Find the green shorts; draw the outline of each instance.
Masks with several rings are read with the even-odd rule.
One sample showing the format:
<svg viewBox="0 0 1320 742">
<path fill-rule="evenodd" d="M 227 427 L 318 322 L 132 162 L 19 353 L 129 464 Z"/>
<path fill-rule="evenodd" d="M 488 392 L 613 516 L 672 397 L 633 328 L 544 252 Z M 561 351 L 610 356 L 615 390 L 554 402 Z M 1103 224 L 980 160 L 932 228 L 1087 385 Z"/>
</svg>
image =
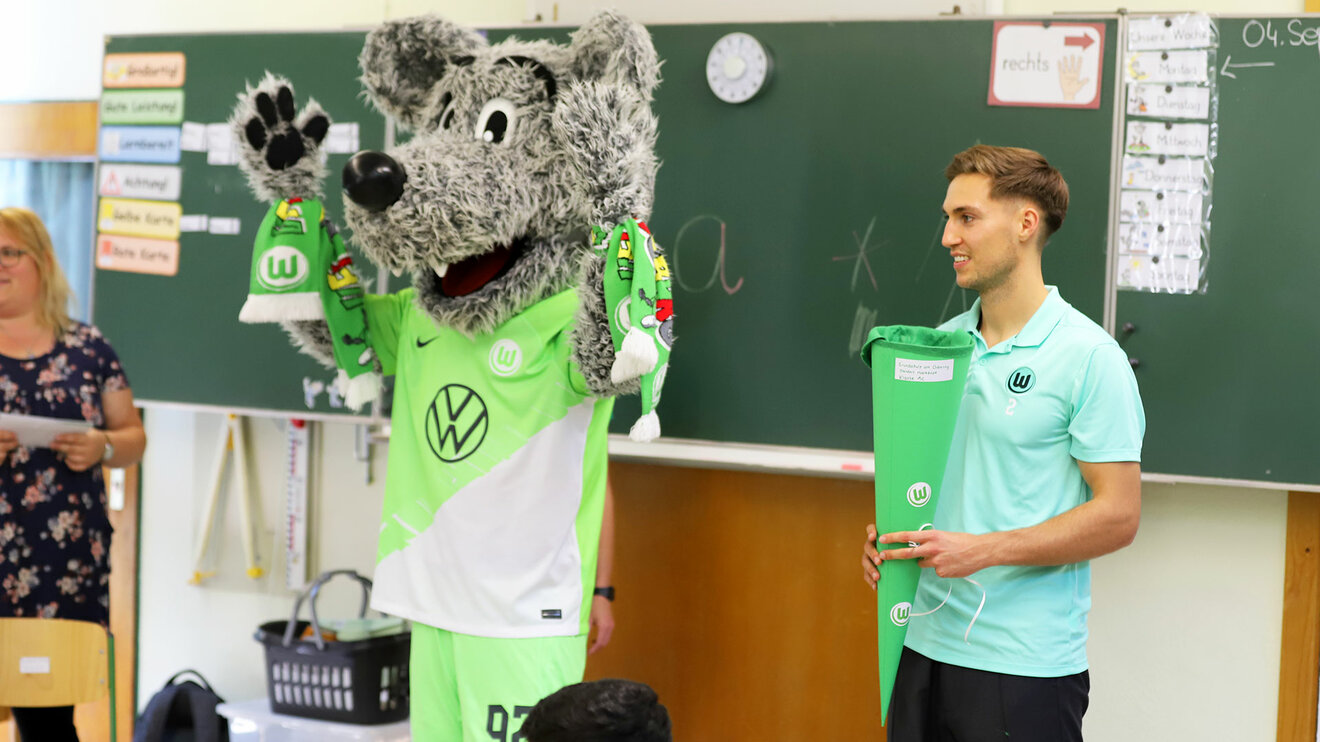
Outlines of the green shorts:
<svg viewBox="0 0 1320 742">
<path fill-rule="evenodd" d="M 585 668 L 587 636 L 528 638 L 491 638 L 460 634 L 416 623 L 412 625 L 410 664 L 410 698 L 412 738 L 417 742 L 522 742 L 520 727 L 529 710 L 541 699 L 559 689 L 582 680 Z"/>
</svg>

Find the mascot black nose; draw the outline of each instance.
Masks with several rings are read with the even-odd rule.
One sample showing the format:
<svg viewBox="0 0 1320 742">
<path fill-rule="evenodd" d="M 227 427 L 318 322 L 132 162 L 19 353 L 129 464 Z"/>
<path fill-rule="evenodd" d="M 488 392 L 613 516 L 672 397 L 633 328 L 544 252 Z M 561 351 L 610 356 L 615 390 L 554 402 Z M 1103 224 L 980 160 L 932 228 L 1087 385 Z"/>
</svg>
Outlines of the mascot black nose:
<svg viewBox="0 0 1320 742">
<path fill-rule="evenodd" d="M 392 158 L 384 153 L 372 151 L 362 151 L 354 155 L 344 167 L 342 177 L 344 191 L 353 202 L 370 212 L 381 212 L 397 201 L 402 194 L 406 177 L 403 167 Z"/>
</svg>

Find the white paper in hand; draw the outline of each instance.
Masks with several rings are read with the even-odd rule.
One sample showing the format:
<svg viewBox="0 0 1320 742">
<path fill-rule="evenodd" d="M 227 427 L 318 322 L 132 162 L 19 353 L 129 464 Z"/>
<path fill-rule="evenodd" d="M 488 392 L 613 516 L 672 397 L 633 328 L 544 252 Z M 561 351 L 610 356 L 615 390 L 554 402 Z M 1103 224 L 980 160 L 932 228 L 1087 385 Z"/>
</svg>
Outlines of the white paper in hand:
<svg viewBox="0 0 1320 742">
<path fill-rule="evenodd" d="M 6 413 L 0 413 L 0 430 L 12 431 L 17 434 L 19 445 L 31 447 L 50 447 L 55 436 L 62 433 L 79 433 L 87 431 L 92 427 L 91 423 L 85 421 Z"/>
</svg>

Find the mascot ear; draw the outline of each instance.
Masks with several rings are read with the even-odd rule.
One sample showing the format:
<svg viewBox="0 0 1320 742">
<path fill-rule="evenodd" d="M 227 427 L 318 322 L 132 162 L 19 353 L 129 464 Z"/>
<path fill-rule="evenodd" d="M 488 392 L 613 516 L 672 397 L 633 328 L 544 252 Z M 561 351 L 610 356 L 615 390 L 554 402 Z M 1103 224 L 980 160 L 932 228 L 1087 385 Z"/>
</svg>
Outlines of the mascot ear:
<svg viewBox="0 0 1320 742">
<path fill-rule="evenodd" d="M 631 88 L 645 100 L 650 101 L 653 91 L 660 81 L 660 64 L 649 34 L 643 26 L 616 13 L 607 11 L 595 16 L 571 35 L 569 50 L 572 58 L 571 67 L 575 79 Z"/>
<path fill-rule="evenodd" d="M 416 129 L 421 125 L 428 95 L 434 86 L 453 65 L 471 63 L 471 57 L 487 46 L 487 40 L 477 32 L 433 16 L 423 16 L 387 22 L 371 31 L 368 35 L 359 59 L 363 84 L 375 105 L 382 113 L 395 119 L 405 128 Z"/>
</svg>

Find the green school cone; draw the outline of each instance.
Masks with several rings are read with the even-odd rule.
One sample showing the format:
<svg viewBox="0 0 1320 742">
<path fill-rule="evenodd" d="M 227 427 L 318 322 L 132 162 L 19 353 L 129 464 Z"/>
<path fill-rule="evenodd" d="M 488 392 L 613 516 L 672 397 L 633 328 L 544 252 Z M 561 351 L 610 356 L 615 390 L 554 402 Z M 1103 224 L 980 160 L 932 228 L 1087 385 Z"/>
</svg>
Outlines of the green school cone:
<svg viewBox="0 0 1320 742">
<path fill-rule="evenodd" d="M 872 370 L 877 532 L 913 531 L 931 528 L 975 339 L 968 332 L 946 332 L 922 327 L 892 326 L 872 328 L 861 355 Z M 915 596 L 920 568 L 916 560 L 883 561 L 877 588 L 879 656 L 882 722 L 886 721 L 911 607 Z M 906 545 L 878 545 L 879 549 L 898 548 Z"/>
</svg>

